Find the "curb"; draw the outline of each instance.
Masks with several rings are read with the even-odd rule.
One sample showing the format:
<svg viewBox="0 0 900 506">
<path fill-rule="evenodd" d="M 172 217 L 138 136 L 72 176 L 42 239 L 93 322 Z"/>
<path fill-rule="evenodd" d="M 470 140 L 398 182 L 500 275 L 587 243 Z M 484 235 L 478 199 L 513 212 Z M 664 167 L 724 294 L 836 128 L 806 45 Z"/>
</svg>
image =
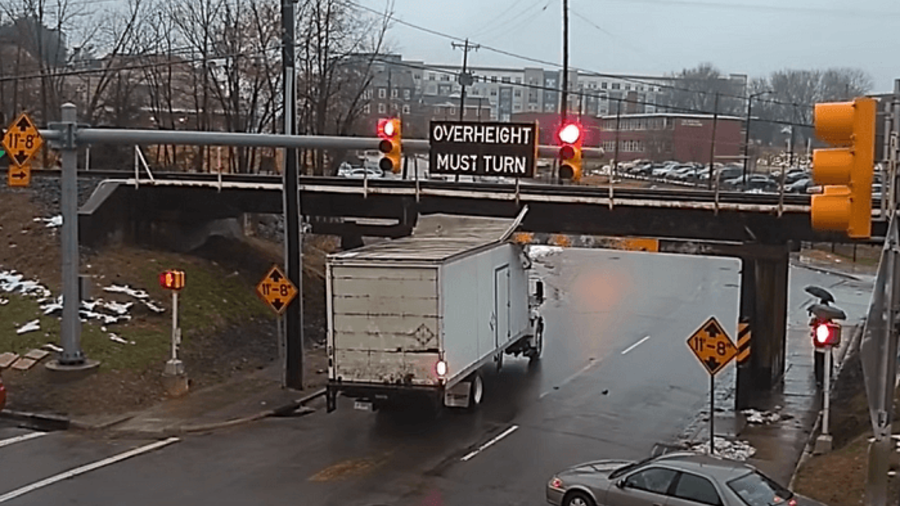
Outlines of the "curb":
<svg viewBox="0 0 900 506">
<path fill-rule="evenodd" d="M 0 418 L 3 418 L 32 424 L 39 429 L 49 431 L 68 430 L 71 425 L 71 421 L 67 416 L 28 412 L 5 409 L 0 412 Z"/>
<path fill-rule="evenodd" d="M 122 431 L 116 435 L 121 436 L 142 436 L 167 437 L 208 432 L 239 426 L 270 417 L 287 416 L 299 410 L 299 415 L 304 416 L 315 412 L 313 408 L 308 408 L 304 405 L 326 394 L 326 389 L 322 388 L 303 397 L 280 406 L 262 411 L 248 416 L 220 422 L 192 425 L 186 425 L 164 428 L 157 431 Z M 122 420 L 110 425 L 127 421 Z M 133 418 L 133 414 L 127 418 Z"/>
<path fill-rule="evenodd" d="M 826 274 L 833 275 L 855 281 L 861 281 L 861 278 L 857 277 L 857 276 L 840 271 L 816 266 L 810 264 L 806 264 L 800 261 L 792 262 L 791 265 L 802 268 Z"/>
<path fill-rule="evenodd" d="M 810 433 L 803 451 L 795 467 L 788 485 L 789 490 L 793 490 L 799 470 L 812 458 L 816 438 L 821 429 L 823 417 L 821 408 Z M 858 348 L 864 328 L 864 323 L 857 325 L 849 344 L 840 356 L 840 360 L 833 381 L 836 381 L 842 372 L 846 362 L 846 358 L 852 348 Z"/>
</svg>

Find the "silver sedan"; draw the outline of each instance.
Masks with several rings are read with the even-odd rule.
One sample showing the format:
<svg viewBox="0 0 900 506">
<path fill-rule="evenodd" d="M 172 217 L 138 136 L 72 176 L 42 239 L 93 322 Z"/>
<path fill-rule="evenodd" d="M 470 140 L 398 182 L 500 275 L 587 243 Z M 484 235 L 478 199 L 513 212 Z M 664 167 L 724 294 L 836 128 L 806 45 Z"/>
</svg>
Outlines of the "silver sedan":
<svg viewBox="0 0 900 506">
<path fill-rule="evenodd" d="M 549 504 L 560 506 L 825 506 L 820 503 L 793 493 L 770 479 L 748 464 L 694 453 L 672 453 L 635 462 L 614 460 L 603 460 L 584 463 L 565 470 L 553 476 L 546 486 L 546 497 Z"/>
</svg>

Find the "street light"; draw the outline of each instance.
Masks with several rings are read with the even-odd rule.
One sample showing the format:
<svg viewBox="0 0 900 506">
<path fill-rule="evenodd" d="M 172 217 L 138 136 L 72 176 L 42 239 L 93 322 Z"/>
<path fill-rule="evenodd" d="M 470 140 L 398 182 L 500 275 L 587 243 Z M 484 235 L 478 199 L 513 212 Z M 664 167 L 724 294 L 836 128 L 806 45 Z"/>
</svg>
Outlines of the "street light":
<svg viewBox="0 0 900 506">
<path fill-rule="evenodd" d="M 743 174 L 742 180 L 746 185 L 749 154 L 749 137 L 751 117 L 752 107 L 752 102 L 755 97 L 773 93 L 771 90 L 765 90 L 760 92 L 749 95 L 748 100 L 747 116 L 745 128 L 744 151 Z M 710 178 L 714 175 L 710 174 Z"/>
</svg>

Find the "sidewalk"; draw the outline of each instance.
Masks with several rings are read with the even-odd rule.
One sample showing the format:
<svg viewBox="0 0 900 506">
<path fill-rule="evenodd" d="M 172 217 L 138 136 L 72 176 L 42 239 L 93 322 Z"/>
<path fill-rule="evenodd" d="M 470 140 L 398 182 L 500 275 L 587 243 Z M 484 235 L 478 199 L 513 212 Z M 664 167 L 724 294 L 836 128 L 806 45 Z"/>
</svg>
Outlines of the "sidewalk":
<svg viewBox="0 0 900 506">
<path fill-rule="evenodd" d="M 715 431 L 718 449 L 720 439 L 747 443 L 756 452 L 746 461 L 785 486 L 791 483 L 799 462 L 805 451 L 819 419 L 822 393 L 815 386 L 813 367 L 814 357 L 808 329 L 803 328 L 788 329 L 787 338 L 786 370 L 782 382 L 770 392 L 756 399 L 751 406 L 763 415 L 778 414 L 777 421 L 748 420 L 748 416 L 734 410 L 734 368 L 717 378 Z M 681 444 L 692 445 L 709 442 L 708 406 L 682 435 Z M 854 339 L 845 339 L 841 349 L 835 351 L 834 378 L 848 349 L 852 346 Z M 853 333 L 855 337 L 859 329 L 855 328 Z"/>
<path fill-rule="evenodd" d="M 4 411 L 3 416 L 51 430 L 72 428 L 78 430 L 107 430 L 112 435 L 147 437 L 162 437 L 188 433 L 205 432 L 238 425 L 270 416 L 299 416 L 316 411 L 306 405 L 323 395 L 323 376 L 310 374 L 314 379 L 307 378 L 307 388 L 300 390 L 281 388 L 281 364 L 273 364 L 261 370 L 231 378 L 226 382 L 191 392 L 184 397 L 168 399 L 154 406 L 138 412 L 113 415 L 90 415 L 71 419 L 54 415 Z"/>
<path fill-rule="evenodd" d="M 232 379 L 224 383 L 193 392 L 182 398 L 170 399 L 110 426 L 108 420 L 105 427 L 87 420 L 72 421 L 75 427 L 94 428 L 107 428 L 114 434 L 162 436 L 208 431 L 242 424 L 269 416 L 306 414 L 315 411 L 304 405 L 322 395 L 321 390 L 315 386 L 300 390 L 281 388 L 281 368 L 279 364 L 273 364 L 266 368 L 246 376 Z"/>
</svg>

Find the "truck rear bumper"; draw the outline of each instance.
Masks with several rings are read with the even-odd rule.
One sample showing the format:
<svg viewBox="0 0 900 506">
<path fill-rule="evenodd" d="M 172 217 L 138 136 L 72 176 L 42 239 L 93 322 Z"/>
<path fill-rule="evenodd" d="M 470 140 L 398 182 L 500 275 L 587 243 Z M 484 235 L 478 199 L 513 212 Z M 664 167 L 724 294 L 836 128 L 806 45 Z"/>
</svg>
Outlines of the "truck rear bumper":
<svg viewBox="0 0 900 506">
<path fill-rule="evenodd" d="M 444 386 L 390 385 L 340 382 L 330 381 L 326 387 L 327 411 L 330 412 L 336 409 L 336 399 L 338 395 L 358 400 L 372 402 L 376 409 L 391 405 L 400 405 L 408 403 L 440 403 L 443 397 Z"/>
</svg>

